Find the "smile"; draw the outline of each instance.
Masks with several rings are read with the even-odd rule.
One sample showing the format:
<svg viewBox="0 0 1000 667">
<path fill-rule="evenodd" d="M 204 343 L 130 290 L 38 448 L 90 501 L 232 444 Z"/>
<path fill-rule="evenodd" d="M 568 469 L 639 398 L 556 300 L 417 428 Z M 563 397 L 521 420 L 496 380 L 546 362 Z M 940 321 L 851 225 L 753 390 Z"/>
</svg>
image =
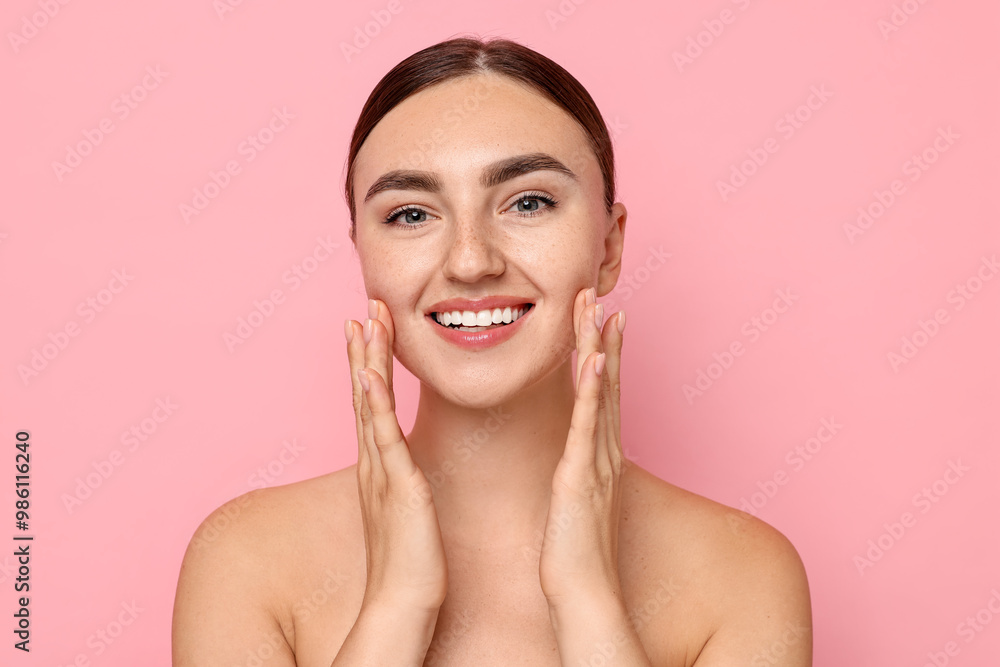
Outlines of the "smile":
<svg viewBox="0 0 1000 667">
<path fill-rule="evenodd" d="M 520 306 L 489 309 L 482 310 L 477 312 L 456 310 L 452 311 L 436 312 L 431 314 L 435 321 L 443 326 L 462 331 L 477 332 L 508 325 L 517 320 L 532 308 L 533 304 L 528 303 Z"/>
<path fill-rule="evenodd" d="M 454 311 L 432 312 L 427 317 L 433 324 L 434 330 L 446 341 L 468 349 L 481 349 L 494 346 L 512 337 L 523 325 L 534 308 L 534 304 L 526 303 L 520 305 L 474 311 Z"/>
</svg>

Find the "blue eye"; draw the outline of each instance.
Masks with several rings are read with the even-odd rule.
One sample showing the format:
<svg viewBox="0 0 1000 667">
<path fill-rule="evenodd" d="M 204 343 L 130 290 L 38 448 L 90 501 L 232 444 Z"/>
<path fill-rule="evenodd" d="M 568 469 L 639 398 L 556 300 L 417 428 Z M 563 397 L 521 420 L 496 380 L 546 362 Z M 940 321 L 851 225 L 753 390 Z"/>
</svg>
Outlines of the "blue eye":
<svg viewBox="0 0 1000 667">
<path fill-rule="evenodd" d="M 425 220 L 420 218 L 427 215 L 425 210 L 410 206 L 404 206 L 389 213 L 383 223 L 401 227 L 412 228 L 416 228 L 422 225 Z M 405 215 L 405 223 L 397 222 L 397 219 Z"/>
<path fill-rule="evenodd" d="M 521 196 L 515 203 L 523 217 L 534 217 L 542 210 L 539 206 L 538 202 L 544 203 L 546 208 L 553 208 L 559 203 L 544 194 L 536 192 L 529 192 Z M 528 204 L 528 208 L 521 208 L 521 204 Z"/>
<path fill-rule="evenodd" d="M 420 208 L 411 205 L 407 205 L 392 210 L 383 221 L 383 224 L 409 229 L 415 229 L 423 226 L 426 222 L 427 212 Z M 533 217 L 539 215 L 547 208 L 555 208 L 559 202 L 544 194 L 539 192 L 528 192 L 520 196 L 510 208 L 518 207 L 517 213 L 519 217 Z M 403 217 L 403 222 L 398 221 Z M 539 205 L 544 203 L 544 207 Z"/>
</svg>

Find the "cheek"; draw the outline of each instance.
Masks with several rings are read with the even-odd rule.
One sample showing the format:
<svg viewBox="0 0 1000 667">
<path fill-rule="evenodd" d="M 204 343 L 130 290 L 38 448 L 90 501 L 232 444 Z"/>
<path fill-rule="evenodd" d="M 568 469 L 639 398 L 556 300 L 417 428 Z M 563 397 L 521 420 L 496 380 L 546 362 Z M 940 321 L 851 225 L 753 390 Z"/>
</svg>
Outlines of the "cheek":
<svg viewBox="0 0 1000 667">
<path fill-rule="evenodd" d="M 414 347 L 406 341 L 414 336 L 416 328 L 422 324 L 421 316 L 416 309 L 423 273 L 423 269 L 414 262 L 413 253 L 398 253 L 388 244 L 368 244 L 359 245 L 358 252 L 366 297 L 381 300 L 388 309 L 393 321 L 394 331 L 393 353 L 402 361 L 406 350 Z"/>
<path fill-rule="evenodd" d="M 364 279 L 367 292 L 371 297 L 381 299 L 391 306 L 390 301 L 401 284 L 399 276 L 406 273 L 408 268 L 405 264 L 406 259 L 405 255 L 401 255 L 390 244 L 382 242 L 376 242 L 366 239 L 364 243 L 357 246 L 361 272 Z"/>
</svg>

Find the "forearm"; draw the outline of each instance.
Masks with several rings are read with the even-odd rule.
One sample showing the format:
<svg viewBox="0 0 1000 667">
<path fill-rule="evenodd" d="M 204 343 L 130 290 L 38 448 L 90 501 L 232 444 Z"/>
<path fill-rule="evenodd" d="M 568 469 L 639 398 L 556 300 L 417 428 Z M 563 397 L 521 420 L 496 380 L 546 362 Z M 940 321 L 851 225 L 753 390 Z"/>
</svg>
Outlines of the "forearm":
<svg viewBox="0 0 1000 667">
<path fill-rule="evenodd" d="M 371 607 L 363 609 L 330 667 L 383 667 L 418 667 L 423 664 L 426 653 L 434 633 L 438 615 L 437 611 L 414 614 L 393 609 Z"/>
<path fill-rule="evenodd" d="M 580 667 L 600 664 L 609 667 L 652 667 L 623 603 L 610 594 L 605 599 L 550 605 L 550 617 L 556 634 L 561 664 L 565 667 Z"/>
</svg>

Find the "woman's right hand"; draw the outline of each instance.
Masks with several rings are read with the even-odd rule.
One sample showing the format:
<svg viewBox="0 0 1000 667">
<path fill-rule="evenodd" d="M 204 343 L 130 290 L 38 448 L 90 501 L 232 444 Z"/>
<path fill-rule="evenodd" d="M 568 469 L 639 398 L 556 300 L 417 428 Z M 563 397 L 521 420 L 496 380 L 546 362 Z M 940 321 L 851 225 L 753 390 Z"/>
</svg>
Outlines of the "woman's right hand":
<svg viewBox="0 0 1000 667">
<path fill-rule="evenodd" d="M 447 568 L 442 538 L 430 484 L 410 455 L 409 448 L 396 418 L 392 379 L 394 327 L 387 306 L 379 300 L 369 300 L 369 318 L 363 326 L 355 320 L 346 320 L 345 326 L 358 438 L 357 477 L 366 548 L 367 578 L 363 607 L 433 613 L 435 617 L 447 593 Z"/>
</svg>

